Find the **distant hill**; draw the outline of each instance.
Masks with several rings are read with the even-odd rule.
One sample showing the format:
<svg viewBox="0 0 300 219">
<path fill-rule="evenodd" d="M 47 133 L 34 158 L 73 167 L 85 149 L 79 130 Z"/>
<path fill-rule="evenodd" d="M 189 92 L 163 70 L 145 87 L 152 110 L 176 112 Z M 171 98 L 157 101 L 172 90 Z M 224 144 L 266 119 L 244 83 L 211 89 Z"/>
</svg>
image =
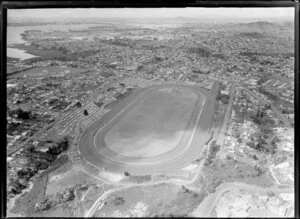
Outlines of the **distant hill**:
<svg viewBox="0 0 300 219">
<path fill-rule="evenodd" d="M 261 39 L 266 37 L 266 35 L 258 32 L 246 32 L 244 33 L 240 33 L 239 35 L 244 37 L 257 39 Z"/>
<path fill-rule="evenodd" d="M 247 27 L 252 28 L 262 28 L 262 29 L 275 27 L 279 24 L 270 22 L 262 21 L 257 21 L 259 22 L 254 22 L 239 24 L 239 26 Z"/>
</svg>

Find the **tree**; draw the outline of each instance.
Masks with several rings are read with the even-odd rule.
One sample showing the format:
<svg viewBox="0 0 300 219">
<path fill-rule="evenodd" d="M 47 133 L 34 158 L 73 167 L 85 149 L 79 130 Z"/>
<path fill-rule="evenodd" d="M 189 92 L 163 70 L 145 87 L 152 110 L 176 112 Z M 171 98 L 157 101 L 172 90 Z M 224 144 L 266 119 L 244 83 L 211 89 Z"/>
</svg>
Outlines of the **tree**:
<svg viewBox="0 0 300 219">
<path fill-rule="evenodd" d="M 40 170 L 44 170 L 48 168 L 49 166 L 48 162 L 44 161 L 42 162 L 40 162 L 40 167 L 39 168 Z"/>
<path fill-rule="evenodd" d="M 24 169 L 21 169 L 17 171 L 17 175 L 19 178 L 23 178 L 27 173 Z"/>
<path fill-rule="evenodd" d="M 86 110 L 84 110 L 83 113 L 86 117 L 88 115 L 88 111 Z"/>
<path fill-rule="evenodd" d="M 61 140 L 57 142 L 57 146 L 58 146 L 60 152 L 61 152 L 65 151 L 68 147 L 69 145 L 69 141 L 67 137 L 62 138 Z"/>
<path fill-rule="evenodd" d="M 20 194 L 23 189 L 27 187 L 23 185 L 19 182 L 19 180 L 17 179 L 11 179 L 10 183 L 11 189 L 11 191 L 10 192 L 14 194 Z"/>
<path fill-rule="evenodd" d="M 74 105 L 77 107 L 81 107 L 83 105 L 79 102 L 78 102 Z"/>
<path fill-rule="evenodd" d="M 27 150 L 29 153 L 33 153 L 35 151 L 35 147 L 31 145 L 31 146 L 28 147 Z"/>
<path fill-rule="evenodd" d="M 29 119 L 31 114 L 31 111 L 24 111 L 20 108 L 19 107 L 16 111 L 16 114 L 19 119 L 25 119 L 23 120 L 28 119 Z"/>
<path fill-rule="evenodd" d="M 125 177 L 126 176 L 130 176 L 129 172 L 124 172 Z"/>
</svg>

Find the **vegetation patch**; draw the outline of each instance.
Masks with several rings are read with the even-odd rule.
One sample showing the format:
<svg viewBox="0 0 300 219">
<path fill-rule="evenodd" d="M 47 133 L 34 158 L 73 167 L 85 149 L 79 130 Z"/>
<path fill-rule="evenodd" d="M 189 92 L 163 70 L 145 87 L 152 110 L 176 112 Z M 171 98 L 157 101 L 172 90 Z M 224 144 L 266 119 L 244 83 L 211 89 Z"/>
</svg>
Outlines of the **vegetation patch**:
<svg viewBox="0 0 300 219">
<path fill-rule="evenodd" d="M 192 53 L 198 55 L 200 57 L 209 58 L 211 54 L 211 52 L 208 48 L 202 47 L 193 47 L 188 49 L 188 53 Z"/>
<path fill-rule="evenodd" d="M 48 174 L 58 168 L 69 161 L 67 155 L 63 155 L 58 159 L 54 162 L 52 164 L 48 169 L 41 173 L 35 181 L 33 186 L 31 190 L 21 195 L 15 202 L 15 204 L 11 211 L 13 213 L 25 215 L 30 217 L 35 211 L 35 207 L 36 203 L 40 202 L 44 197 L 47 185 L 48 178 Z"/>
<path fill-rule="evenodd" d="M 63 138 L 58 141 L 53 143 L 47 150 L 46 152 L 38 151 L 32 146 L 24 150 L 23 154 L 27 161 L 23 168 L 18 170 L 15 177 L 10 178 L 10 181 L 8 185 L 8 195 L 13 195 L 21 193 L 22 190 L 27 187 L 29 180 L 36 174 L 41 170 L 45 170 L 49 168 L 50 171 L 53 167 L 58 168 L 57 164 L 61 164 L 62 160 L 68 160 L 67 154 L 57 159 L 59 154 L 68 149 L 69 143 L 68 138 Z"/>
</svg>

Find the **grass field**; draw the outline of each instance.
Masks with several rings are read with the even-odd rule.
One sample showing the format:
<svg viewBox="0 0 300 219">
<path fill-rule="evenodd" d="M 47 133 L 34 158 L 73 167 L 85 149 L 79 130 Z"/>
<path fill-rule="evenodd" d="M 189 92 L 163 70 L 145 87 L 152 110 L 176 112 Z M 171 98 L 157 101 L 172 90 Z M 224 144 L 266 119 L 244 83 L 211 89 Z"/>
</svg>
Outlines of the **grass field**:
<svg viewBox="0 0 300 219">
<path fill-rule="evenodd" d="M 197 100 L 197 95 L 193 92 L 182 89 L 175 89 L 168 91 L 162 89 L 150 93 L 130 111 L 119 120 L 105 135 L 105 143 L 108 148 L 117 153 L 125 156 L 140 157 L 147 157 L 156 156 L 168 152 L 178 145 L 181 138 L 184 133 L 189 121 Z"/>
</svg>

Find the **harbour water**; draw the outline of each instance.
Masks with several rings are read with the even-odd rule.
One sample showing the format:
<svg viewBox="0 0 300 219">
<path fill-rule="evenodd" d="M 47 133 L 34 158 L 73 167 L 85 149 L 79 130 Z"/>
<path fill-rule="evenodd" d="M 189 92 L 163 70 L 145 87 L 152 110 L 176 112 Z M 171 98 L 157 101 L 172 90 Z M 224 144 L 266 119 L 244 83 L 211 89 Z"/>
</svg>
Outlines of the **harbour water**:
<svg viewBox="0 0 300 219">
<path fill-rule="evenodd" d="M 15 48 L 11 48 L 13 44 L 23 44 L 28 43 L 23 39 L 22 38 L 21 33 L 22 33 L 27 30 L 40 30 L 45 31 L 58 30 L 67 31 L 70 29 L 86 29 L 90 26 L 96 26 L 96 24 L 86 25 L 88 24 L 78 24 L 74 25 L 54 25 L 34 26 L 8 26 L 7 29 L 7 57 L 15 58 L 19 58 L 21 60 L 31 58 L 36 56 L 27 53 L 23 50 Z"/>
<path fill-rule="evenodd" d="M 22 44 L 27 42 L 21 38 L 23 37 L 20 34 L 24 32 L 26 29 L 31 27 L 7 27 L 7 57 L 18 58 L 21 60 L 31 58 L 36 56 L 27 53 L 23 50 L 15 48 L 14 48 L 9 47 L 13 44 Z"/>
</svg>

